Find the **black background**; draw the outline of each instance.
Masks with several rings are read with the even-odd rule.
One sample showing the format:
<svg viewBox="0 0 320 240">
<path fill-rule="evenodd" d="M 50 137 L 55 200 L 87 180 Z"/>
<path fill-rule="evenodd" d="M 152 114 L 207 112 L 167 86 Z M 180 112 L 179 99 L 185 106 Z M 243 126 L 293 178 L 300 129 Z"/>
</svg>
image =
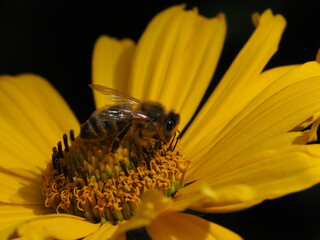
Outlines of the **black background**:
<svg viewBox="0 0 320 240">
<path fill-rule="evenodd" d="M 211 1 L 207 0 L 199 1 L 108 1 L 8 1 L 0 0 L 0 74 L 15 74 L 29 72 L 43 76 L 53 84 L 68 102 L 81 122 L 85 121 L 94 108 L 91 92 L 87 86 L 91 80 L 91 58 L 93 45 L 97 37 L 102 34 L 106 34 L 120 38 L 128 37 L 138 40 L 146 25 L 155 14 L 167 7 L 185 2 L 188 7 L 198 6 L 200 13 L 211 18 L 221 11 L 227 15 L 228 29 L 227 38 L 218 69 L 213 81 L 217 82 L 251 33 L 254 29 L 251 23 L 251 14 L 257 11 L 261 12 L 267 8 L 272 8 L 273 12 L 283 14 L 287 20 L 288 24 L 279 49 L 266 68 L 282 65 L 301 63 L 314 59 L 320 45 L 320 29 L 319 8 L 315 2 L 307 1 L 296 2 L 287 0 L 279 1 L 274 0 L 261 3 L 257 1 Z M 210 214 L 207 218 L 235 231 L 248 240 L 285 239 L 299 239 L 316 240 L 320 239 L 320 187 L 314 187 L 308 190 L 271 201 L 267 201 L 250 209 L 230 214 Z"/>
</svg>

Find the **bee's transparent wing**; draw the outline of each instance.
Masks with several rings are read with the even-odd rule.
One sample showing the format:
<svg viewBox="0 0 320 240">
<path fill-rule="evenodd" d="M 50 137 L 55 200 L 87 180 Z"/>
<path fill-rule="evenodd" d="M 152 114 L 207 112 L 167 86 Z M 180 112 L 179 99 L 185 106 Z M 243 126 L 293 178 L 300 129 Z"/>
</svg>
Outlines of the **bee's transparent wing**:
<svg viewBox="0 0 320 240">
<path fill-rule="evenodd" d="M 97 91 L 105 95 L 107 99 L 112 101 L 116 103 L 120 103 L 137 104 L 141 103 L 141 101 L 129 95 L 111 88 L 105 86 L 93 84 L 89 84 L 89 85 L 92 89 Z"/>
<path fill-rule="evenodd" d="M 117 105 L 115 106 L 105 107 L 98 110 L 100 118 L 100 119 L 104 119 L 106 120 L 110 119 L 115 120 L 132 120 L 149 121 L 150 119 L 150 117 L 140 112 L 134 111 L 131 110 L 133 109 L 129 109 L 125 108 L 125 105 Z"/>
</svg>

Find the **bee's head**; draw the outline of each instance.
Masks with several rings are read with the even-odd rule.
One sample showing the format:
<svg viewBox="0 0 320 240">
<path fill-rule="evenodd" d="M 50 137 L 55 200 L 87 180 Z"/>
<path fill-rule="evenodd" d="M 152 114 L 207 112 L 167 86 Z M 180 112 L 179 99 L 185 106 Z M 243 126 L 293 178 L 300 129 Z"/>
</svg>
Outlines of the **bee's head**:
<svg viewBox="0 0 320 240">
<path fill-rule="evenodd" d="M 162 139 L 162 141 L 167 142 L 169 142 L 173 135 L 180 120 L 180 116 L 172 111 L 168 112 L 167 114 L 164 108 L 161 104 L 153 102 L 146 102 L 141 105 L 141 109 L 150 119 L 151 120 L 147 122 L 145 126 L 146 132 L 145 130 L 145 135 L 150 135 L 154 137 Z"/>
</svg>

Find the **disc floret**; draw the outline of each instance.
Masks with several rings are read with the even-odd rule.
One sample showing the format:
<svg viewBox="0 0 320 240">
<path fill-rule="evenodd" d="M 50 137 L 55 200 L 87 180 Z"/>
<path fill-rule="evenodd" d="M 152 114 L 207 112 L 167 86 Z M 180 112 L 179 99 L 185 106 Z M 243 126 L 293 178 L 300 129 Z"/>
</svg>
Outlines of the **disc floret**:
<svg viewBox="0 0 320 240">
<path fill-rule="evenodd" d="M 114 223 L 118 221 L 126 220 L 133 216 L 140 203 L 142 194 L 148 190 L 155 189 L 161 190 L 166 197 L 173 197 L 178 190 L 183 187 L 184 177 L 186 171 L 189 163 L 181 153 L 181 148 L 179 142 L 173 150 L 171 146 L 163 145 L 161 149 L 146 152 L 135 140 L 129 138 L 123 141 L 115 153 L 111 153 L 110 148 L 113 144 L 109 139 L 91 140 L 86 140 L 79 137 L 75 138 L 72 130 L 69 135 L 70 142 L 65 134 L 63 137 L 64 150 L 60 141 L 53 149 L 52 161 L 48 166 L 44 176 L 43 193 L 45 196 L 45 206 L 54 208 L 57 213 L 65 213 L 85 217 L 88 221 L 97 222 L 102 222 L 109 221 Z"/>
</svg>

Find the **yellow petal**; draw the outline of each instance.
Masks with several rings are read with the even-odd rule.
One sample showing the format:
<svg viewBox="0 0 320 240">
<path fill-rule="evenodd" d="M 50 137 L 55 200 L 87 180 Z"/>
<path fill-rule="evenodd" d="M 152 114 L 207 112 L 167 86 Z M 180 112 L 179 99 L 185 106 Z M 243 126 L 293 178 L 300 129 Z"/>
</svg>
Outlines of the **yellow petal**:
<svg viewBox="0 0 320 240">
<path fill-rule="evenodd" d="M 227 120 L 220 125 L 216 125 L 215 119 L 211 119 L 206 125 L 204 125 L 205 128 L 210 127 L 210 129 L 206 131 L 202 131 L 202 126 L 199 128 L 195 128 L 200 126 L 191 125 L 186 133 L 183 137 L 182 140 L 184 147 L 184 149 L 187 155 L 194 160 L 196 160 L 197 151 L 194 151 L 194 149 L 199 149 L 199 146 L 203 146 L 203 142 L 209 142 L 213 140 L 211 139 L 216 139 L 221 138 L 219 134 L 225 125 L 227 125 L 229 120 Z M 254 94 L 259 95 L 261 91 L 265 88 L 270 84 L 280 78 L 279 82 L 282 80 L 280 77 L 294 69 L 299 68 L 295 65 L 291 65 L 289 66 L 279 67 L 266 71 L 259 75 L 259 76 L 254 83 L 250 94 L 254 97 Z M 230 105 L 226 112 L 228 112 L 234 108 Z M 249 92 L 243 92 L 243 95 L 247 95 Z M 217 116 L 217 118 L 223 118 L 224 115 L 220 116 Z M 245 96 L 241 96 L 240 99 L 246 98 Z M 247 102 L 250 102 L 249 98 Z"/>
<path fill-rule="evenodd" d="M 92 234 L 85 238 L 83 239 L 86 240 L 105 240 L 112 239 L 117 240 L 126 239 L 125 237 L 125 233 L 119 234 L 116 238 L 112 237 L 119 227 L 119 226 L 121 223 L 116 224 L 118 225 L 113 225 L 109 223 L 105 223 L 96 231 Z"/>
<path fill-rule="evenodd" d="M 36 204 L 43 205 L 42 185 L 41 181 L 35 181 L 28 179 L 12 174 L 4 172 L 3 173 L 0 168 L 0 191 L 1 193 L 0 198 L 0 202 L 8 203 L 21 204 L 31 204 L 29 205 Z"/>
<path fill-rule="evenodd" d="M 176 65 L 173 61 L 171 69 L 172 74 L 166 77 L 163 81 L 163 89 L 160 94 L 159 100 L 168 99 L 168 103 L 164 105 L 169 106 L 181 114 L 180 130 L 184 128 L 195 112 L 211 80 L 219 59 L 226 32 L 226 24 L 224 15 L 220 14 L 215 18 L 211 19 L 199 18 L 198 26 L 195 27 L 196 30 L 193 34 L 192 45 L 187 47 L 188 50 L 186 54 L 188 56 L 181 56 L 177 61 Z M 178 61 L 185 65 L 178 69 Z M 170 86 L 166 83 L 169 82 Z M 179 74 L 179 77 L 175 76 Z M 180 39 L 179 42 L 181 44 Z"/>
<path fill-rule="evenodd" d="M 62 134 L 73 128 L 77 134 L 79 130 L 79 125 L 74 115 L 66 103 L 47 81 L 35 75 L 28 74 L 24 74 L 16 77 L 6 76 L 0 77 L 0 128 L 2 129 L 0 133 L 0 141 L 1 166 L 14 172 L 17 169 L 25 168 L 30 170 L 37 175 L 41 174 L 41 169 L 45 168 L 48 160 L 50 160 L 52 148 L 61 138 Z"/>
<path fill-rule="evenodd" d="M 315 120 L 319 119 L 320 117 L 320 112 L 319 112 L 317 113 L 316 113 L 308 119 L 307 119 L 291 130 L 292 131 L 301 131 L 311 125 L 314 124 Z"/>
<path fill-rule="evenodd" d="M 301 132 L 289 132 L 267 138 L 263 139 L 262 141 L 258 141 L 249 146 L 236 154 L 232 159 L 227 161 L 235 162 L 239 159 L 244 159 L 251 154 L 262 151 L 280 148 L 283 147 L 287 147 L 291 145 L 304 145 L 310 142 L 317 140 L 317 132 L 319 121 L 316 122 L 318 123 L 313 125 L 312 129 Z M 195 171 L 199 171 L 199 178 L 206 177 L 209 171 L 201 171 L 201 165 L 194 163 L 192 168 L 189 171 L 186 177 L 187 182 L 193 181 L 189 178 L 192 177 Z M 205 160 L 209 161 L 213 161 L 214 156 L 209 156 Z M 213 168 L 210 168 L 210 171 L 214 171 Z M 210 165 L 214 167 L 212 162 Z"/>
<path fill-rule="evenodd" d="M 123 233 L 127 231 L 139 228 L 146 226 L 150 224 L 152 220 L 160 214 L 166 211 L 172 210 L 172 200 L 166 197 L 159 191 L 155 190 L 152 190 L 145 193 L 142 198 L 142 204 L 138 209 L 134 216 L 127 221 L 122 224 L 117 231 L 114 236 L 118 236 Z"/>
<path fill-rule="evenodd" d="M 238 158 L 239 159 L 245 159 L 245 157 L 257 152 L 268 150 L 275 149 L 283 147 L 287 147 L 291 145 L 304 145 L 310 142 L 318 140 L 317 139 L 317 130 L 319 126 L 320 119 L 319 119 L 314 123 L 316 124 L 313 124 L 311 129 L 301 132 L 290 132 L 267 138 L 262 141 L 259 141 L 250 146 L 237 154 L 237 155 L 231 160 L 236 162 Z"/>
<path fill-rule="evenodd" d="M 152 239 L 157 240 L 169 239 L 174 240 L 192 240 L 196 239 L 219 240 L 238 240 L 242 239 L 240 236 L 223 227 L 213 223 L 205 220 L 199 217 L 188 214 L 171 212 L 169 213 L 163 214 L 154 219 L 151 225 L 147 227 L 147 230 Z"/>
<path fill-rule="evenodd" d="M 241 113 L 242 117 L 237 116 L 237 118 L 232 120 L 234 125 L 249 114 L 254 108 L 258 107 L 261 103 L 286 87 L 295 83 L 306 80 L 306 79 L 315 77 L 320 75 L 320 64 L 314 62 L 310 62 L 299 66 L 290 66 L 275 68 L 262 73 L 256 80 L 256 81 L 252 88 L 247 92 L 243 92 L 243 96 L 239 98 L 241 99 L 245 98 L 245 95 L 256 95 L 255 99 L 248 100 L 247 105 L 242 108 L 237 114 Z M 183 139 L 187 154 L 190 151 L 192 155 L 189 157 L 193 158 L 193 156 L 198 154 L 192 149 L 199 149 L 199 145 L 203 147 L 203 141 L 208 143 L 213 140 L 216 142 L 223 138 L 226 131 L 223 127 L 228 124 L 230 120 L 225 121 L 221 126 L 215 125 L 215 118 L 206 125 L 213 127 L 209 132 L 202 132 L 202 128 L 199 129 L 199 133 L 194 132 L 196 139 L 189 139 L 192 142 L 187 142 L 189 138 Z M 316 116 L 310 116 L 309 121 L 305 121 L 300 125 L 300 130 L 302 126 L 306 126 L 313 122 L 316 118 Z M 241 112 L 246 108 L 246 115 Z M 234 109 L 229 105 L 227 113 L 230 109 Z M 197 143 L 197 139 L 201 139 L 201 141 Z M 247 107 L 250 103 L 250 108 Z"/>
<path fill-rule="evenodd" d="M 128 92 L 127 86 L 128 76 L 133 55 L 135 48 L 134 42 L 129 39 L 119 40 L 106 36 L 100 36 L 96 42 L 94 47 L 92 67 L 92 80 L 94 84 L 102 85 L 124 92 Z M 107 104 L 110 104 L 104 96 L 98 92 L 94 91 L 94 97 L 97 108 L 102 107 Z"/>
<path fill-rule="evenodd" d="M 5 240 L 10 239 L 12 239 L 12 235 L 13 237 L 18 226 L 20 226 L 20 223 L 10 223 L 9 225 L 7 224 L 2 224 L 0 227 L 0 233 L 1 239 Z M 13 238 L 16 239 L 21 239 L 19 238 Z"/>
<path fill-rule="evenodd" d="M 190 184 L 185 188 L 188 188 L 184 191 L 179 190 L 175 195 L 172 204 L 168 207 L 166 211 L 182 212 L 187 209 L 191 209 L 189 208 L 201 205 L 202 206 L 207 202 L 217 202 L 216 197 L 217 199 L 217 197 L 209 185 L 204 181 L 202 181 L 201 184 Z M 230 199 L 234 199 L 236 195 L 236 201 L 238 201 L 240 195 L 243 199 L 247 199 L 247 194 L 243 194 L 244 192 L 248 193 L 248 187 L 240 189 L 242 190 L 240 194 L 236 194 L 230 195 Z M 193 192 L 196 191 L 196 194 L 191 195 L 189 194 L 187 198 L 185 193 Z M 239 189 L 236 190 L 239 192 Z M 249 191 L 251 191 L 250 188 Z"/>
<path fill-rule="evenodd" d="M 8 172 L 12 174 L 15 174 L 23 178 L 29 179 L 33 181 L 39 181 L 39 177 L 41 173 L 41 169 L 39 168 L 43 165 L 40 161 L 38 165 L 36 160 L 45 159 L 47 160 L 48 158 L 43 156 L 38 158 L 39 152 L 32 152 L 33 149 L 27 150 L 25 145 L 19 146 L 21 145 L 10 144 L 11 141 L 5 141 L 5 139 L 0 138 L 0 155 L 2 160 L 0 165 L 4 166 L 0 168 L 2 172 L 3 171 Z M 19 141 L 18 136 L 15 136 L 16 140 Z M 33 164 L 32 159 L 35 159 Z M 24 141 L 20 141 L 21 144 Z"/>
<path fill-rule="evenodd" d="M 183 211 L 188 207 L 197 204 L 198 200 L 192 199 L 188 199 L 188 201 L 181 204 L 179 203 L 175 203 L 166 197 L 159 191 L 153 190 L 145 193 L 142 200 L 142 204 L 135 215 L 127 221 L 122 223 L 113 237 L 120 236 L 117 234 L 122 234 L 127 231 L 147 226 L 147 230 L 153 239 L 188 239 L 181 236 L 181 238 L 167 238 L 171 236 L 175 237 L 181 234 L 181 229 L 176 224 L 168 221 L 168 229 L 158 228 L 159 224 L 163 218 L 173 219 L 174 222 L 179 221 L 174 216 L 180 217 L 184 219 L 184 221 L 181 220 L 181 226 L 185 224 L 193 224 L 192 228 L 196 230 L 190 234 L 191 236 L 201 229 L 202 232 L 208 235 L 208 239 L 240 239 L 237 235 L 219 226 L 196 217 L 191 216 L 187 214 L 178 214 L 173 211 Z M 168 235 L 163 235 L 159 234 L 157 238 L 155 233 L 163 230 Z M 207 197 L 206 189 L 203 188 L 203 192 L 201 194 L 202 198 Z M 203 226 L 207 224 L 213 224 L 208 228 Z M 190 219 L 186 222 L 183 222 L 187 219 Z M 189 238 L 193 240 L 198 238 Z M 221 237 L 226 236 L 226 238 Z"/>
<path fill-rule="evenodd" d="M 256 82 L 258 76 L 277 49 L 282 33 L 286 24 L 284 18 L 280 15 L 273 16 L 270 10 L 266 10 L 261 17 L 258 26 L 246 44 L 242 49 L 224 76 L 189 128 L 184 137 L 184 142 L 189 143 L 193 142 L 197 143 L 201 142 L 201 139 L 209 133 L 212 135 L 218 134 L 214 130 L 221 129 L 224 125 L 230 119 L 257 94 L 263 89 L 263 85 L 258 88 Z M 253 91 L 249 90 L 256 89 Z"/>
<path fill-rule="evenodd" d="M 183 6 L 175 6 L 170 8 L 169 8 L 164 11 L 159 13 L 149 24 L 146 30 L 138 42 L 135 54 L 132 65 L 132 70 L 130 74 L 129 89 L 129 93 L 135 97 L 143 101 L 146 87 L 151 81 L 150 76 L 150 71 L 155 70 L 155 68 L 150 66 L 156 62 L 157 62 L 156 55 L 157 51 L 155 41 L 161 43 L 164 31 L 166 31 L 167 24 L 174 19 L 175 15 L 179 14 L 182 10 Z"/>
<path fill-rule="evenodd" d="M 2 236 L 5 234 L 1 231 L 9 231 L 11 228 L 13 233 L 14 232 L 17 226 L 23 221 L 29 219 L 34 218 L 40 215 L 41 214 L 48 214 L 53 212 L 52 210 L 43 206 L 35 205 L 34 206 L 30 205 L 6 205 L 2 203 L 0 205 L 0 236 Z"/>
<path fill-rule="evenodd" d="M 252 199 L 255 199 L 257 196 L 254 190 L 249 185 L 241 184 L 237 184 L 225 186 L 211 188 L 205 181 L 202 181 L 188 186 L 187 189 L 178 192 L 175 198 L 174 207 L 178 209 L 182 207 L 195 210 L 202 212 L 226 212 L 228 207 L 232 207 L 237 210 L 238 205 L 245 203 L 249 206 L 253 205 Z"/>
<path fill-rule="evenodd" d="M 320 76 L 309 79 L 292 84 L 276 93 L 257 106 L 255 101 L 250 102 L 243 111 L 240 112 L 223 130 L 221 134 L 223 137 L 216 143 L 215 138 L 210 142 L 205 142 L 201 149 L 197 149 L 199 161 L 194 162 L 193 167 L 189 173 L 192 176 L 193 180 L 199 178 L 199 168 L 205 169 L 200 174 L 206 174 L 218 166 L 224 164 L 239 153 L 254 144 L 263 141 L 268 138 L 282 134 L 289 131 L 316 113 L 320 111 Z M 259 96 L 263 97 L 263 93 L 256 98 L 259 103 Z"/>
<path fill-rule="evenodd" d="M 38 143 L 33 142 L 29 136 L 27 136 L 18 129 L 16 128 L 15 124 L 10 123 L 10 121 L 5 121 L 0 119 L 0 125 L 2 129 L 0 133 L 0 146 L 1 166 L 6 169 L 17 174 L 31 178 L 35 179 L 41 174 L 41 170 L 45 167 L 46 163 L 50 158 L 50 153 L 46 144 L 42 140 Z M 45 148 L 48 150 L 44 152 Z"/>
<path fill-rule="evenodd" d="M 77 239 L 85 237 L 97 231 L 101 224 L 95 224 L 87 222 L 82 218 L 70 215 L 59 214 L 53 214 L 28 220 L 23 223 L 19 227 L 17 231 L 19 236 L 23 237 L 27 239 L 38 240 L 55 238 L 60 239 Z"/>
<path fill-rule="evenodd" d="M 276 198 L 291 193 L 305 189 L 319 183 L 320 179 L 320 148 L 316 145 L 306 145 L 302 146 L 294 146 L 261 152 L 259 152 L 241 159 L 239 158 L 226 163 L 213 171 L 215 173 L 193 183 L 179 191 L 175 201 L 185 201 L 190 198 L 196 198 L 201 192 L 201 186 L 205 183 L 211 187 L 213 197 L 208 198 L 208 194 L 204 197 L 203 201 L 199 201 L 190 208 L 202 211 L 211 212 L 222 212 L 233 211 L 249 207 L 264 200 Z"/>
<path fill-rule="evenodd" d="M 172 108 L 181 114 L 181 128 L 184 127 L 194 113 L 208 86 L 218 61 L 225 36 L 226 30 L 226 25 L 224 15 L 220 14 L 217 18 L 209 19 L 199 16 L 196 10 L 185 11 L 182 6 L 176 6 L 163 11 L 154 18 L 149 25 L 138 43 L 136 54 L 133 59 L 133 65 L 130 84 L 131 88 L 131 94 L 140 99 L 149 100 L 153 100 L 161 102 L 168 108 Z"/>
</svg>

